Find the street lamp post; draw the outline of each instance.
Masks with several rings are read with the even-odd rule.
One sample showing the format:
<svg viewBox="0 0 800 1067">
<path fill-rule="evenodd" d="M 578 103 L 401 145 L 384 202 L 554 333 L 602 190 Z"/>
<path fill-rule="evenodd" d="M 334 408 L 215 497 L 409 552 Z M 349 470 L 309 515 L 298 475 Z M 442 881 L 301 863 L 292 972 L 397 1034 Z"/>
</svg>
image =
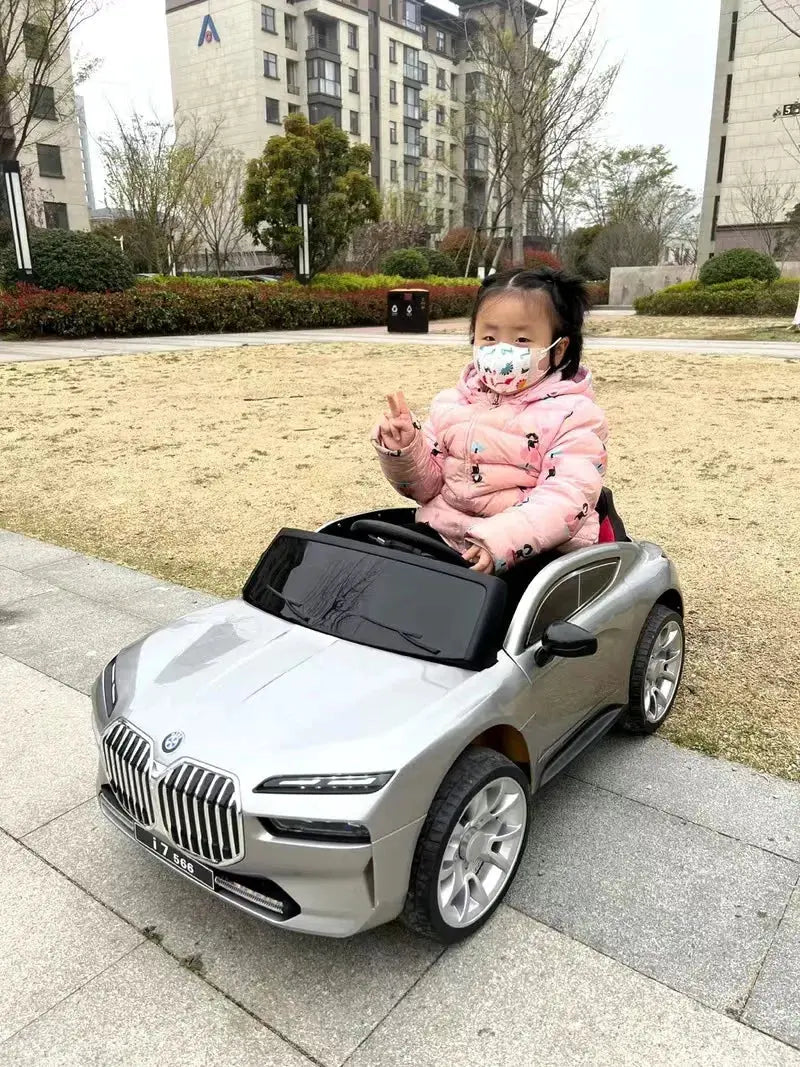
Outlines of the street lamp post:
<svg viewBox="0 0 800 1067">
<path fill-rule="evenodd" d="M 297 279 L 302 284 L 308 284 L 310 280 L 309 220 L 307 201 L 301 197 L 297 198 L 297 223 L 301 233 L 301 240 L 298 250 L 298 262 Z"/>
<path fill-rule="evenodd" d="M 22 276 L 28 277 L 32 276 L 32 263 L 29 239 L 29 232 L 19 163 L 15 160 L 1 162 L 0 169 L 2 170 L 4 191 L 13 237 L 17 267 Z"/>
</svg>

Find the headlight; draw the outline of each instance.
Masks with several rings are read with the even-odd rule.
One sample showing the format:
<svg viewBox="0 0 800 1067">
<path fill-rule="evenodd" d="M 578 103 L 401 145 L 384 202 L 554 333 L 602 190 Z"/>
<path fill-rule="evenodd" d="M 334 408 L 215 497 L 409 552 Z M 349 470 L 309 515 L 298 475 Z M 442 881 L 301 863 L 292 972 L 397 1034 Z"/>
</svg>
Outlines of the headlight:
<svg viewBox="0 0 800 1067">
<path fill-rule="evenodd" d="M 272 817 L 259 819 L 261 823 L 273 836 L 349 844 L 368 844 L 370 840 L 369 830 L 363 825 L 351 822 L 320 820 L 297 818 Z"/>
<path fill-rule="evenodd" d="M 102 687 L 105 710 L 108 717 L 113 711 L 117 701 L 116 666 L 117 657 L 114 657 L 105 668 L 102 675 Z"/>
<path fill-rule="evenodd" d="M 264 780 L 254 789 L 255 793 L 306 794 L 365 794 L 377 792 L 389 782 L 395 772 L 386 772 L 356 775 L 278 776 Z"/>
</svg>

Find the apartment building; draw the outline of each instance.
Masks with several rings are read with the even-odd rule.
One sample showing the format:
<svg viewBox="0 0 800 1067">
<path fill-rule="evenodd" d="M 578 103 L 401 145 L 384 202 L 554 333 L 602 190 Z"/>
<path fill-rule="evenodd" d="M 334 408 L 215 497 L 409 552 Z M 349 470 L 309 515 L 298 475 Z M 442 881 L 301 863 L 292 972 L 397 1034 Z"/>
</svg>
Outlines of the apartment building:
<svg viewBox="0 0 800 1067">
<path fill-rule="evenodd" d="M 739 246 L 774 252 L 777 240 L 785 233 L 785 215 L 800 199 L 800 40 L 756 0 L 721 0 L 717 60 L 698 256 L 701 263 L 714 254 Z M 786 3 L 771 6 L 800 32 L 796 14 Z M 787 250 L 793 259 L 797 252 Z"/>
<path fill-rule="evenodd" d="M 27 108 L 27 98 L 5 115 L 0 107 L 0 159 L 18 158 L 20 165 L 30 173 L 33 196 L 29 192 L 27 205 L 29 224 L 41 227 L 84 230 L 89 228 L 89 217 L 81 140 L 76 102 L 72 90 L 73 77 L 70 54 L 67 50 L 47 71 L 47 83 L 29 87 L 35 98 L 27 141 L 20 152 L 16 150 L 18 132 L 25 119 L 19 112 L 22 104 Z M 22 29 L 22 47 L 19 53 L 20 70 L 16 76 L 24 77 L 35 69 L 37 54 L 42 48 L 41 32 L 33 25 L 24 25 Z"/>
<path fill-rule="evenodd" d="M 464 19 L 470 17 L 468 8 L 447 4 L 447 9 L 419 0 L 239 0 L 166 0 L 174 107 L 212 121 L 223 119 L 222 139 L 250 159 L 260 154 L 268 137 L 280 132 L 284 116 L 302 110 L 313 124 L 328 117 L 357 140 L 372 145 L 372 175 L 380 190 L 414 190 L 426 198 L 436 233 L 478 218 L 485 199 L 490 165 L 487 140 L 476 124 L 466 125 L 468 96 L 479 90 L 479 75 L 465 57 Z"/>
</svg>

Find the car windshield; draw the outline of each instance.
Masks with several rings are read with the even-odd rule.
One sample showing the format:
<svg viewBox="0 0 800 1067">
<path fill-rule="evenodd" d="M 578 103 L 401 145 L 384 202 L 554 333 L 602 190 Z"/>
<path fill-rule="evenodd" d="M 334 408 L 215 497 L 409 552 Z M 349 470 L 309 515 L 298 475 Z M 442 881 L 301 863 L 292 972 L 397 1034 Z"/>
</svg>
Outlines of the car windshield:
<svg viewBox="0 0 800 1067">
<path fill-rule="evenodd" d="M 496 630 L 495 611 L 487 618 L 487 600 L 496 603 L 485 583 L 472 577 L 469 571 L 449 572 L 438 563 L 413 556 L 398 556 L 332 538 L 282 532 L 264 554 L 243 591 L 245 601 L 263 611 L 318 631 L 375 648 L 441 662 L 469 666 L 483 650 L 489 630 Z"/>
</svg>

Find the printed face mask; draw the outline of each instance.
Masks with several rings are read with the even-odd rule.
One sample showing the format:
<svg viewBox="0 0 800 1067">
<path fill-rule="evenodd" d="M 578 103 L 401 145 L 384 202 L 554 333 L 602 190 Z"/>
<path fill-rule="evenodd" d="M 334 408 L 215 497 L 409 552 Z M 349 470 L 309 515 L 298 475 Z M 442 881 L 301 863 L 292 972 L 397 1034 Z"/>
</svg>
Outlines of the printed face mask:
<svg viewBox="0 0 800 1067">
<path fill-rule="evenodd" d="M 481 380 L 488 389 L 498 394 L 514 394 L 541 382 L 550 370 L 550 353 L 562 339 L 560 338 L 547 348 L 535 350 L 527 347 L 501 343 L 474 347 L 474 362 Z"/>
</svg>

